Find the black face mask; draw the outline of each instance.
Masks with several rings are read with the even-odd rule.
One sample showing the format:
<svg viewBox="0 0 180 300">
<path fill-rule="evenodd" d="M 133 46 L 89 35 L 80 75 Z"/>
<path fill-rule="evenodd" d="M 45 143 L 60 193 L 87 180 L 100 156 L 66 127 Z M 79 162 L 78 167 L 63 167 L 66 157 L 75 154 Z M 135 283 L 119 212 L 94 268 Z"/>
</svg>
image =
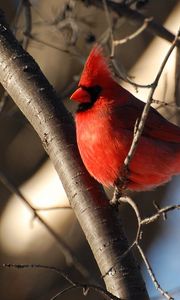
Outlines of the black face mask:
<svg viewBox="0 0 180 300">
<path fill-rule="evenodd" d="M 80 87 L 88 92 L 90 96 L 91 101 L 86 103 L 83 103 L 79 104 L 77 111 L 77 112 L 84 111 L 92 107 L 94 103 L 95 103 L 101 92 L 102 88 L 99 86 L 98 85 L 90 87 L 86 87 L 82 85 L 80 85 Z"/>
</svg>

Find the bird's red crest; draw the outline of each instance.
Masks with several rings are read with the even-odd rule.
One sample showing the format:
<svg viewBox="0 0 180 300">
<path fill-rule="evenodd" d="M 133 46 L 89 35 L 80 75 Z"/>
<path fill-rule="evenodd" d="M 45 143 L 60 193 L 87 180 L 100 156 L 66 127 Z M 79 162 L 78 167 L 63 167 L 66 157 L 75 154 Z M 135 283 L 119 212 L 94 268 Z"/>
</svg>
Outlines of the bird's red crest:
<svg viewBox="0 0 180 300">
<path fill-rule="evenodd" d="M 85 66 L 80 79 L 79 85 L 88 86 L 92 86 L 98 84 L 102 85 L 105 83 L 107 84 L 112 81 L 112 75 L 110 70 L 108 61 L 105 56 L 104 56 L 102 47 L 100 45 L 96 45 L 91 51 L 88 58 L 87 59 Z"/>
</svg>

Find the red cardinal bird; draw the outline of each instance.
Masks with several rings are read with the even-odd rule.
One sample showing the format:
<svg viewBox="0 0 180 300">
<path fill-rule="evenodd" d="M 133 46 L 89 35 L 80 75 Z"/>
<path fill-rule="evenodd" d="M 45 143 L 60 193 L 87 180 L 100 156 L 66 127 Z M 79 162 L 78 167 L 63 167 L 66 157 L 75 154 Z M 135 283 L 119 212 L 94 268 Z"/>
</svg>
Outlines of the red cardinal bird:
<svg viewBox="0 0 180 300">
<path fill-rule="evenodd" d="M 77 142 L 82 159 L 89 173 L 98 181 L 106 186 L 115 186 L 117 181 L 120 177 L 124 161 L 132 143 L 134 128 L 136 120 L 140 118 L 145 104 L 139 100 L 126 90 L 116 83 L 109 68 L 107 60 L 103 55 L 102 50 L 100 46 L 96 46 L 91 52 L 87 60 L 79 82 L 77 90 L 72 94 L 71 99 L 79 103 L 75 118 L 77 137 Z M 129 189 L 138 191 L 151 189 L 170 180 L 173 175 L 180 173 L 180 128 L 170 123 L 159 114 L 155 109 L 151 108 L 146 122 L 144 130 L 134 156 L 129 166 L 129 174 L 126 187 Z"/>
</svg>

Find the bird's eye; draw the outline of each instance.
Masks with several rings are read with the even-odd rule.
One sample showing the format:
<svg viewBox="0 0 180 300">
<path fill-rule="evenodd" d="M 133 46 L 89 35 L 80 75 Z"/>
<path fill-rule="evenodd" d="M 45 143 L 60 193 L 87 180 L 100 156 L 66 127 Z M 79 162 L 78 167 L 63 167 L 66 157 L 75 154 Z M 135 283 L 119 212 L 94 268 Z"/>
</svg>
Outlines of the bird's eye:
<svg viewBox="0 0 180 300">
<path fill-rule="evenodd" d="M 89 87 L 88 90 L 89 94 L 90 93 L 92 103 L 93 102 L 95 102 L 99 96 L 102 89 L 99 85 L 95 85 L 97 86 Z"/>
<path fill-rule="evenodd" d="M 81 88 L 85 90 L 90 94 L 91 102 L 92 103 L 94 103 L 96 101 L 100 94 L 102 89 L 99 85 L 96 85 L 91 87 L 81 86 Z"/>
</svg>

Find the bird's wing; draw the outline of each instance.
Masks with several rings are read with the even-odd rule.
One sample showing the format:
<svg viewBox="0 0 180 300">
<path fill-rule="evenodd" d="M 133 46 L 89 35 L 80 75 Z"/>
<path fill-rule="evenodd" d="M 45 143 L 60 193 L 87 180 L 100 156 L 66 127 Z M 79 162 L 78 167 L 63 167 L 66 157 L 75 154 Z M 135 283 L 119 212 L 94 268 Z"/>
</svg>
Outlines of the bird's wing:
<svg viewBox="0 0 180 300">
<path fill-rule="evenodd" d="M 162 116 L 152 107 L 151 107 L 147 118 L 143 132 L 143 135 L 146 136 L 164 141 L 169 142 L 180 143 L 180 127 L 177 126 L 171 123 Z M 140 120 L 141 115 L 145 104 L 131 95 L 131 96 L 127 103 L 121 106 L 118 106 L 117 111 L 117 115 L 120 128 L 121 127 L 134 131 L 136 120 Z"/>
</svg>

